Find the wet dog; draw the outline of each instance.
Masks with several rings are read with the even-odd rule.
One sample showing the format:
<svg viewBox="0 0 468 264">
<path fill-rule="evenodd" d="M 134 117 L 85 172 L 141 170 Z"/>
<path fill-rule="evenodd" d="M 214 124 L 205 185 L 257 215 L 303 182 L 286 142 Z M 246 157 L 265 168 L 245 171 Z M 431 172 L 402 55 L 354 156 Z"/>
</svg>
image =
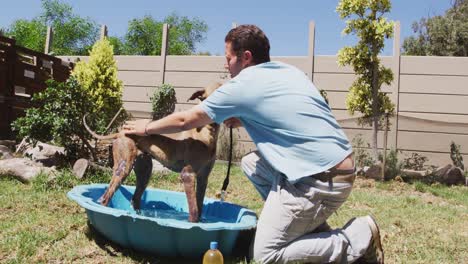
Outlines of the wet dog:
<svg viewBox="0 0 468 264">
<path fill-rule="evenodd" d="M 113 139 L 112 148 L 114 162 L 112 179 L 106 191 L 100 199 L 101 204 L 107 206 L 118 187 L 122 184 L 133 168 L 137 179 L 135 192 L 132 198 L 132 204 L 135 210 L 141 209 L 141 198 L 147 186 L 152 173 L 152 157 L 168 168 L 176 172 L 180 172 L 180 176 L 187 198 L 189 210 L 189 222 L 198 222 L 201 215 L 208 177 L 213 167 L 216 156 L 216 148 L 219 129 L 219 125 L 214 123 L 198 128 L 172 134 L 143 136 L 131 135 L 126 135 L 122 132 L 108 135 L 98 135 L 86 125 L 85 116 L 82 121 L 87 130 L 98 140 Z M 222 84 L 217 83 L 194 93 L 189 100 L 199 99 L 204 100 Z"/>
</svg>

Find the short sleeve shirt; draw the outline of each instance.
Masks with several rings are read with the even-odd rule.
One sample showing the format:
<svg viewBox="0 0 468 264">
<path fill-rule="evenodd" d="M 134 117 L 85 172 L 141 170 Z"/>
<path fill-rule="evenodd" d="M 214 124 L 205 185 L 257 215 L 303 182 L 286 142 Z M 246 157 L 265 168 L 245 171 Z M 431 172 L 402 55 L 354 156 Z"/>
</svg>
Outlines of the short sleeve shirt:
<svg viewBox="0 0 468 264">
<path fill-rule="evenodd" d="M 333 167 L 343 160 L 352 152 L 352 148 L 345 134 L 333 115 L 330 108 L 314 85 L 302 71 L 290 65 L 279 62 L 267 62 L 243 69 L 236 77 L 228 81 L 201 103 L 201 107 L 211 119 L 217 123 L 221 123 L 228 118 L 235 117 L 239 119 L 255 144 L 262 157 L 277 170 L 285 175 L 291 183 L 303 177 L 323 172 Z"/>
</svg>

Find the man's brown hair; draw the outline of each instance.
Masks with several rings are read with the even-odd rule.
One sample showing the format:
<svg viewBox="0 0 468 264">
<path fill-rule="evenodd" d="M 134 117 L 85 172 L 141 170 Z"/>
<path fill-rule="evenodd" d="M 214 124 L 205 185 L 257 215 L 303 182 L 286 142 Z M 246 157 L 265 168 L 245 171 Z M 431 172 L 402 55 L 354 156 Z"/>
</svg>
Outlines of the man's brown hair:
<svg viewBox="0 0 468 264">
<path fill-rule="evenodd" d="M 270 61 L 270 57 L 269 53 L 270 47 L 269 41 L 267 37 L 261 29 L 254 25 L 241 25 L 237 27 L 232 29 L 228 33 L 225 38 L 225 42 L 230 43 L 233 50 L 237 57 L 240 57 L 243 52 L 248 50 L 252 53 L 253 63 L 258 64 Z"/>
</svg>

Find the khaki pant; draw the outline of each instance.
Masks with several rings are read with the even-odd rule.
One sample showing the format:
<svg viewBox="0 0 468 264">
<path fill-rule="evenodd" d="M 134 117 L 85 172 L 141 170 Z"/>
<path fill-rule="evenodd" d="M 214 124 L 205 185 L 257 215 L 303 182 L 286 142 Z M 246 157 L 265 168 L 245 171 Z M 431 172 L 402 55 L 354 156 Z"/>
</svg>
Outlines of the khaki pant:
<svg viewBox="0 0 468 264">
<path fill-rule="evenodd" d="M 259 218 L 253 249 L 253 256 L 255 260 L 264 263 L 300 263 L 304 262 L 311 263 L 351 263 L 364 254 L 369 244 L 371 232 L 367 224 L 356 221 L 344 228 L 319 233 L 313 231 L 318 227 L 326 222 L 327 218 L 343 204 L 350 194 L 354 180 L 355 174 L 339 175 L 334 182 L 329 182 L 320 177 L 322 180 L 312 177 L 306 177 L 293 184 L 288 181 L 285 176 L 272 168 L 264 159 L 260 157 L 258 152 L 252 152 L 243 158 L 241 164 L 243 170 L 265 201 L 264 207 Z"/>
</svg>

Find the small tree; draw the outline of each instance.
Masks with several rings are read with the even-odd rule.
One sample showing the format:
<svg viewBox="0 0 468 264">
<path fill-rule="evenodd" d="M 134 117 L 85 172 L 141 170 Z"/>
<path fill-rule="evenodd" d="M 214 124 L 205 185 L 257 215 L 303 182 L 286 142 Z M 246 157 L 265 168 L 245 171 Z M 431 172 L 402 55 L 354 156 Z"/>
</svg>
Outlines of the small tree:
<svg viewBox="0 0 468 264">
<path fill-rule="evenodd" d="M 88 110 L 90 114 L 96 114 L 91 123 L 92 127 L 100 133 L 104 133 L 107 124 L 122 106 L 122 96 L 123 84 L 117 77 L 117 70 L 116 63 L 113 56 L 113 51 L 109 41 L 107 38 L 97 41 L 91 50 L 88 62 L 82 61 L 78 62 L 72 74 L 77 80 L 83 88 L 91 102 L 93 107 Z M 124 118 L 124 114 L 118 120 L 122 121 Z M 117 126 L 121 123 L 117 122 L 112 125 Z"/>
<path fill-rule="evenodd" d="M 352 65 L 357 78 L 351 86 L 346 100 L 346 104 L 349 112 L 353 115 L 357 111 L 364 115 L 360 118 L 360 123 L 367 123 L 372 125 L 373 131 L 372 144 L 374 160 L 378 160 L 377 143 L 377 135 L 379 124 L 383 113 L 393 113 L 394 107 L 389 98 L 386 94 L 380 91 L 382 84 L 390 84 L 394 78 L 391 70 L 382 66 L 378 57 L 384 46 L 384 39 L 392 37 L 393 31 L 393 22 L 387 21 L 383 15 L 391 10 L 390 0 L 341 0 L 337 7 L 337 11 L 342 19 L 348 18 L 343 34 L 356 34 L 359 39 L 358 44 L 353 47 L 345 47 L 340 50 L 338 56 L 338 62 L 340 66 Z"/>
<path fill-rule="evenodd" d="M 174 112 L 175 108 L 175 105 L 177 101 L 175 91 L 172 85 L 168 84 L 164 84 L 157 88 L 154 93 L 150 98 L 152 105 L 152 116 L 153 120 L 157 120 L 162 118 Z"/>
</svg>

